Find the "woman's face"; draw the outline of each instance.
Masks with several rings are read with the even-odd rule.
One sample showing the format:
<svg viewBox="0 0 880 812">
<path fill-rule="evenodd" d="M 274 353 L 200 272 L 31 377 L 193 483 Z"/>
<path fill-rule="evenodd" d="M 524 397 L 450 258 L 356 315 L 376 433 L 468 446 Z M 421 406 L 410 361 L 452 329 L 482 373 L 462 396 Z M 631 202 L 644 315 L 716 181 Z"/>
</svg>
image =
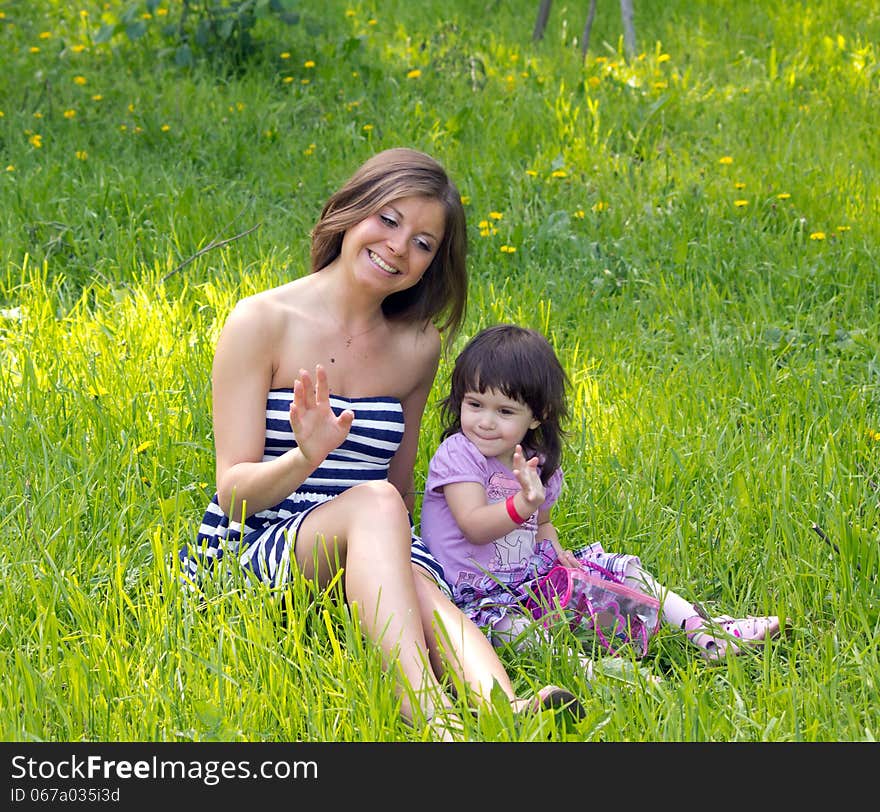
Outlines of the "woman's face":
<svg viewBox="0 0 880 812">
<path fill-rule="evenodd" d="M 374 214 L 348 229 L 343 238 L 340 259 L 363 282 L 382 289 L 384 295 L 409 288 L 418 283 L 432 262 L 443 238 L 445 226 L 445 210 L 441 202 L 430 197 L 412 196 L 393 200 Z"/>
</svg>

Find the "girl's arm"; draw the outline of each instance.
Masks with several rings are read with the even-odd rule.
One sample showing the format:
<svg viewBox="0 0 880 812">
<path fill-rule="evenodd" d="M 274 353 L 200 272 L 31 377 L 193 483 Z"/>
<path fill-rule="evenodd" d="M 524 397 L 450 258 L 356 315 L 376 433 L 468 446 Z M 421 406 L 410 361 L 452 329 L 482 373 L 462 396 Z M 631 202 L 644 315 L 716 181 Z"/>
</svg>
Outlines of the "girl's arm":
<svg viewBox="0 0 880 812">
<path fill-rule="evenodd" d="M 563 548 L 559 542 L 558 533 L 550 518 L 550 510 L 546 511 L 541 511 L 538 516 L 538 522 L 537 539 L 541 540 L 545 539 L 550 542 L 556 554 L 560 564 L 570 567 L 579 567 L 579 562 L 572 552 Z"/>
<path fill-rule="evenodd" d="M 477 545 L 489 543 L 503 537 L 528 519 L 545 501 L 546 491 L 538 472 L 538 458 L 526 460 L 518 443 L 513 456 L 513 472 L 522 489 L 508 499 L 489 504 L 485 489 L 480 483 L 470 482 L 454 483 L 444 486 L 444 497 L 456 522 L 469 542 Z M 510 514 L 515 514 L 520 521 Z"/>
</svg>

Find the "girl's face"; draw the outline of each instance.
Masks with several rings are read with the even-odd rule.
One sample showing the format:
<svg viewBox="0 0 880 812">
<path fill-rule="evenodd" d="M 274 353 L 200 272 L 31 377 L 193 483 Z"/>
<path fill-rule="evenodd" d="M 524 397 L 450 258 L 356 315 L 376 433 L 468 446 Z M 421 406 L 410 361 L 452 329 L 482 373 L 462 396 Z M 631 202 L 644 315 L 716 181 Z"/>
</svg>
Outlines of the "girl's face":
<svg viewBox="0 0 880 812">
<path fill-rule="evenodd" d="M 483 393 L 472 391 L 466 392 L 462 400 L 460 420 L 462 432 L 478 449 L 486 457 L 494 457 L 511 469 L 515 446 L 523 441 L 528 431 L 537 428 L 541 422 L 535 418 L 529 406 L 517 400 L 507 397 L 497 389 L 488 389 Z"/>
<path fill-rule="evenodd" d="M 343 237 L 341 259 L 359 280 L 381 289 L 384 296 L 399 290 L 407 289 L 418 283 L 432 262 L 443 238 L 445 227 L 445 209 L 440 201 L 429 197 L 412 196 L 396 199 L 346 231 Z"/>
</svg>

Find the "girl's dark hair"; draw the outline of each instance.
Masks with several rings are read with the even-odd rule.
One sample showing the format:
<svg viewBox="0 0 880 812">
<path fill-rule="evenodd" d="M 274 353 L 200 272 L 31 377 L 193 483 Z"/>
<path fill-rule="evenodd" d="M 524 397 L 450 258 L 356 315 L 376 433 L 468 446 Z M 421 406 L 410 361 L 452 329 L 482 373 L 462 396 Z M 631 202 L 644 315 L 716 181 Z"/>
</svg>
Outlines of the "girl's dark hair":
<svg viewBox="0 0 880 812">
<path fill-rule="evenodd" d="M 560 464 L 563 439 L 565 435 L 563 425 L 568 415 L 566 397 L 569 380 L 549 341 L 539 331 L 510 324 L 500 324 L 482 330 L 469 341 L 457 358 L 453 369 L 449 394 L 441 403 L 443 419 L 447 426 L 442 435 L 443 440 L 461 430 L 460 418 L 462 402 L 467 391 L 483 393 L 490 389 L 498 390 L 508 397 L 528 405 L 540 425 L 526 434 L 522 444 L 527 458 L 536 455 L 542 456 L 541 479 L 545 484 Z"/>
<path fill-rule="evenodd" d="M 439 317 L 437 328 L 446 334 L 447 343 L 456 335 L 465 313 L 467 298 L 467 275 L 466 266 L 467 244 L 466 219 L 459 192 L 439 163 L 428 155 L 409 148 L 392 148 L 379 153 L 367 160 L 338 191 L 328 199 L 312 232 L 311 272 L 318 272 L 339 256 L 345 232 L 394 200 L 409 196 L 420 196 L 438 200 L 445 209 L 445 225 L 443 237 L 433 260 L 420 281 L 413 287 L 389 295 L 382 303 L 383 313 L 390 319 L 428 323 Z"/>
</svg>

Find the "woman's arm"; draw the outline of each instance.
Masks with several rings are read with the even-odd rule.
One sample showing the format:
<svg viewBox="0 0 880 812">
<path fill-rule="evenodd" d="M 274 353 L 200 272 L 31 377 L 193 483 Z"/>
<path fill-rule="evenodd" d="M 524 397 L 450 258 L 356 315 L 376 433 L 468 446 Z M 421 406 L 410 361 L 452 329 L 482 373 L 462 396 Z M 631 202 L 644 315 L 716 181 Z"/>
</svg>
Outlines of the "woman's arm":
<svg viewBox="0 0 880 812">
<path fill-rule="evenodd" d="M 439 333 L 432 325 L 419 338 L 420 351 L 414 356 L 418 368 L 416 375 L 417 385 L 401 400 L 404 417 L 404 434 L 399 447 L 389 466 L 388 480 L 400 491 L 408 510 L 412 513 L 415 503 L 414 467 L 417 455 L 421 424 L 424 411 L 438 369 L 441 346 Z"/>
<path fill-rule="evenodd" d="M 272 461 L 262 462 L 265 444 L 266 404 L 272 381 L 275 350 L 282 332 L 280 316 L 273 313 L 271 303 L 255 298 L 240 301 L 229 316 L 217 343 L 212 373 L 213 393 L 213 418 L 218 496 L 221 508 L 232 517 L 248 516 L 279 503 L 302 483 L 321 461 L 306 459 L 299 447 L 291 449 Z"/>
</svg>

